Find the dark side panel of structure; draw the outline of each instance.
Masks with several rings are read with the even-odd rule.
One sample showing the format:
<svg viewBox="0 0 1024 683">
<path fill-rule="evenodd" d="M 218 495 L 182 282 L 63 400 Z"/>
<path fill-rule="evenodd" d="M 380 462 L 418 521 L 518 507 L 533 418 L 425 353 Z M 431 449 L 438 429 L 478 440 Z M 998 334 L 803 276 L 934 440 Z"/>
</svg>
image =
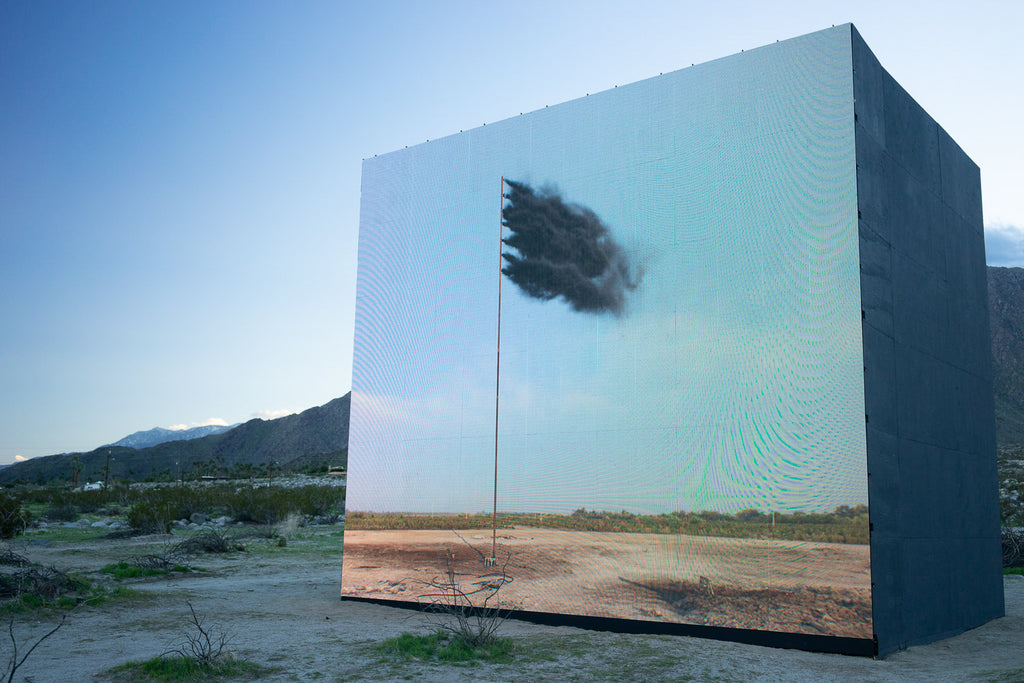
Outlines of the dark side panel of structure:
<svg viewBox="0 0 1024 683">
<path fill-rule="evenodd" d="M 872 527 L 871 544 L 873 615 L 879 654 L 953 635 L 1003 615 L 1003 604 L 988 309 L 979 168 L 882 67 L 852 26 L 853 54 L 869 494 Z"/>
</svg>

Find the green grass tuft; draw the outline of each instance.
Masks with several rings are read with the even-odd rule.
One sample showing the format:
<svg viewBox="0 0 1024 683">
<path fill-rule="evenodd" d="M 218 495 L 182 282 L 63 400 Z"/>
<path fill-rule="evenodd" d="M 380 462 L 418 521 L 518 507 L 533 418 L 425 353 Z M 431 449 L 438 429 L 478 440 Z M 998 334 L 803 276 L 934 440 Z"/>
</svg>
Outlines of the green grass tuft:
<svg viewBox="0 0 1024 683">
<path fill-rule="evenodd" d="M 474 647 L 468 644 L 462 639 L 443 630 L 438 630 L 431 634 L 419 635 L 406 632 L 397 637 L 387 639 L 375 648 L 386 657 L 407 661 L 413 660 L 434 661 L 449 663 L 464 663 L 480 661 L 495 663 L 502 663 L 511 660 L 514 650 L 514 644 L 510 639 L 498 638 L 488 646 Z"/>
<path fill-rule="evenodd" d="M 249 681 L 273 673 L 278 670 L 243 660 L 227 657 L 210 664 L 201 664 L 190 658 L 175 656 L 160 656 L 139 662 L 130 662 L 110 669 L 108 673 L 117 681 L 150 681 L 162 683 L 197 682 L 211 682 L 231 678 L 242 678 Z"/>
<path fill-rule="evenodd" d="M 1024 567 L 1005 567 L 1003 570 L 1004 575 L 1024 575 Z"/>
<path fill-rule="evenodd" d="M 134 589 L 122 586 L 116 586 L 102 593 L 98 602 L 102 604 L 109 601 L 129 601 L 139 599 L 144 599 L 152 596 Z M 90 600 L 89 605 L 97 604 Z"/>
<path fill-rule="evenodd" d="M 148 576 L 161 575 L 169 573 L 166 569 L 143 568 L 123 561 L 114 564 L 110 564 L 103 567 L 99 572 L 112 574 L 116 580 Z"/>
</svg>

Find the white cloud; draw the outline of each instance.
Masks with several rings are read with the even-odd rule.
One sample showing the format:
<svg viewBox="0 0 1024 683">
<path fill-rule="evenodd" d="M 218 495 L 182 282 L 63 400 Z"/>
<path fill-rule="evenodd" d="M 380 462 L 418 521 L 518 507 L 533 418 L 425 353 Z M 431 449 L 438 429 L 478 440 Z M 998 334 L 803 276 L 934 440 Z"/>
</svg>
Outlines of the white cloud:
<svg viewBox="0 0 1024 683">
<path fill-rule="evenodd" d="M 203 426 L 209 426 L 213 425 L 220 426 L 228 426 L 228 423 L 222 418 L 216 417 L 212 417 L 199 422 L 192 422 L 188 424 L 182 423 L 168 426 L 167 429 L 172 430 L 183 430 Z"/>
<path fill-rule="evenodd" d="M 287 409 L 279 409 L 277 410 L 261 410 L 252 414 L 251 417 L 267 420 L 274 419 L 297 413 L 298 411 Z"/>
<path fill-rule="evenodd" d="M 985 229 L 986 260 L 988 265 L 1008 267 L 1024 267 L 1024 228 L 1007 224 L 989 224 Z"/>
<path fill-rule="evenodd" d="M 18 462 L 22 462 L 30 459 L 26 457 L 19 454 L 14 456 L 14 460 Z"/>
</svg>

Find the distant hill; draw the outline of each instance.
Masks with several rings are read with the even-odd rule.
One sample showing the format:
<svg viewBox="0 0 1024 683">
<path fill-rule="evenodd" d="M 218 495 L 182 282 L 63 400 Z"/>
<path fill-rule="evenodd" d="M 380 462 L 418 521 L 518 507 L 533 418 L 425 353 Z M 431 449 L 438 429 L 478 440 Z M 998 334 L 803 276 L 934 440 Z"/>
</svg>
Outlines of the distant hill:
<svg viewBox="0 0 1024 683">
<path fill-rule="evenodd" d="M 87 453 L 44 456 L 13 464 L 0 470 L 0 484 L 17 481 L 44 482 L 70 478 L 72 460 L 77 454 L 81 467 L 80 481 L 101 480 L 109 454 L 111 478 L 139 480 L 163 471 L 176 473 L 179 467 L 186 473 L 215 471 L 241 465 L 265 466 L 273 462 L 285 470 L 317 465 L 346 466 L 350 402 L 350 393 L 322 406 L 311 408 L 301 413 L 270 420 L 254 419 L 223 432 L 185 441 L 170 441 L 146 448 L 136 449 L 123 446 L 104 446 Z"/>
<path fill-rule="evenodd" d="M 1012 444 L 1024 444 L 1024 268 L 988 267 L 988 282 L 992 344 L 994 387 L 997 439 L 1001 446 Z"/>
<path fill-rule="evenodd" d="M 231 429 L 237 425 L 208 425 L 186 429 L 174 430 L 157 427 L 149 430 L 135 432 L 107 446 L 122 446 L 137 449 L 146 448 L 170 441 L 180 441 L 194 439 L 214 434 L 218 434 Z"/>
</svg>

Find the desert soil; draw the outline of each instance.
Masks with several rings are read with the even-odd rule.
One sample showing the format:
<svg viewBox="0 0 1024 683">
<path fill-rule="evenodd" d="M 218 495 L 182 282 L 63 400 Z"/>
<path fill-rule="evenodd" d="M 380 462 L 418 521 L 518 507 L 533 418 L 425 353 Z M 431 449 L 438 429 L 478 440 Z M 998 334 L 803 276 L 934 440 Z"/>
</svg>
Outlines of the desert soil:
<svg viewBox="0 0 1024 683">
<path fill-rule="evenodd" d="M 869 547 L 860 545 L 631 533 L 601 533 L 518 527 L 500 530 L 495 554 L 501 571 L 485 567 L 481 559 L 492 555 L 492 535 L 479 530 L 445 531 L 422 530 L 348 531 L 342 593 L 350 596 L 430 602 L 451 565 L 460 589 L 468 594 L 496 580 L 511 579 L 500 590 L 501 605 L 522 610 L 801 633 L 862 638 L 871 638 Z"/>
<path fill-rule="evenodd" d="M 513 680 L 588 681 L 592 680 L 855 681 L 1024 680 L 1024 576 L 1005 577 L 1006 616 L 950 639 L 898 652 L 882 660 L 777 649 L 683 637 L 607 633 L 507 621 L 500 632 L 518 643 L 511 662 L 465 666 L 418 662 L 398 662 L 382 656 L 373 646 L 403 632 L 428 633 L 434 626 L 422 613 L 339 598 L 342 553 L 340 528 L 300 529 L 282 549 L 271 539 L 248 539 L 245 552 L 200 556 L 192 563 L 206 571 L 176 576 L 129 580 L 117 583 L 97 570 L 105 564 L 165 547 L 167 537 L 154 536 L 128 541 L 95 540 L 46 546 L 20 539 L 13 549 L 36 561 L 135 589 L 139 595 L 93 607 L 75 608 L 65 626 L 33 653 L 15 679 L 40 683 L 112 679 L 105 672 L 117 664 L 151 658 L 181 645 L 188 629 L 188 601 L 207 619 L 206 626 L 230 635 L 230 649 L 236 656 L 274 668 L 267 681 Z M 19 643 L 25 644 L 53 627 L 59 617 L 46 613 L 15 615 L 12 628 Z M 11 646 L 3 633 L 0 661 L 6 661 Z"/>
</svg>

